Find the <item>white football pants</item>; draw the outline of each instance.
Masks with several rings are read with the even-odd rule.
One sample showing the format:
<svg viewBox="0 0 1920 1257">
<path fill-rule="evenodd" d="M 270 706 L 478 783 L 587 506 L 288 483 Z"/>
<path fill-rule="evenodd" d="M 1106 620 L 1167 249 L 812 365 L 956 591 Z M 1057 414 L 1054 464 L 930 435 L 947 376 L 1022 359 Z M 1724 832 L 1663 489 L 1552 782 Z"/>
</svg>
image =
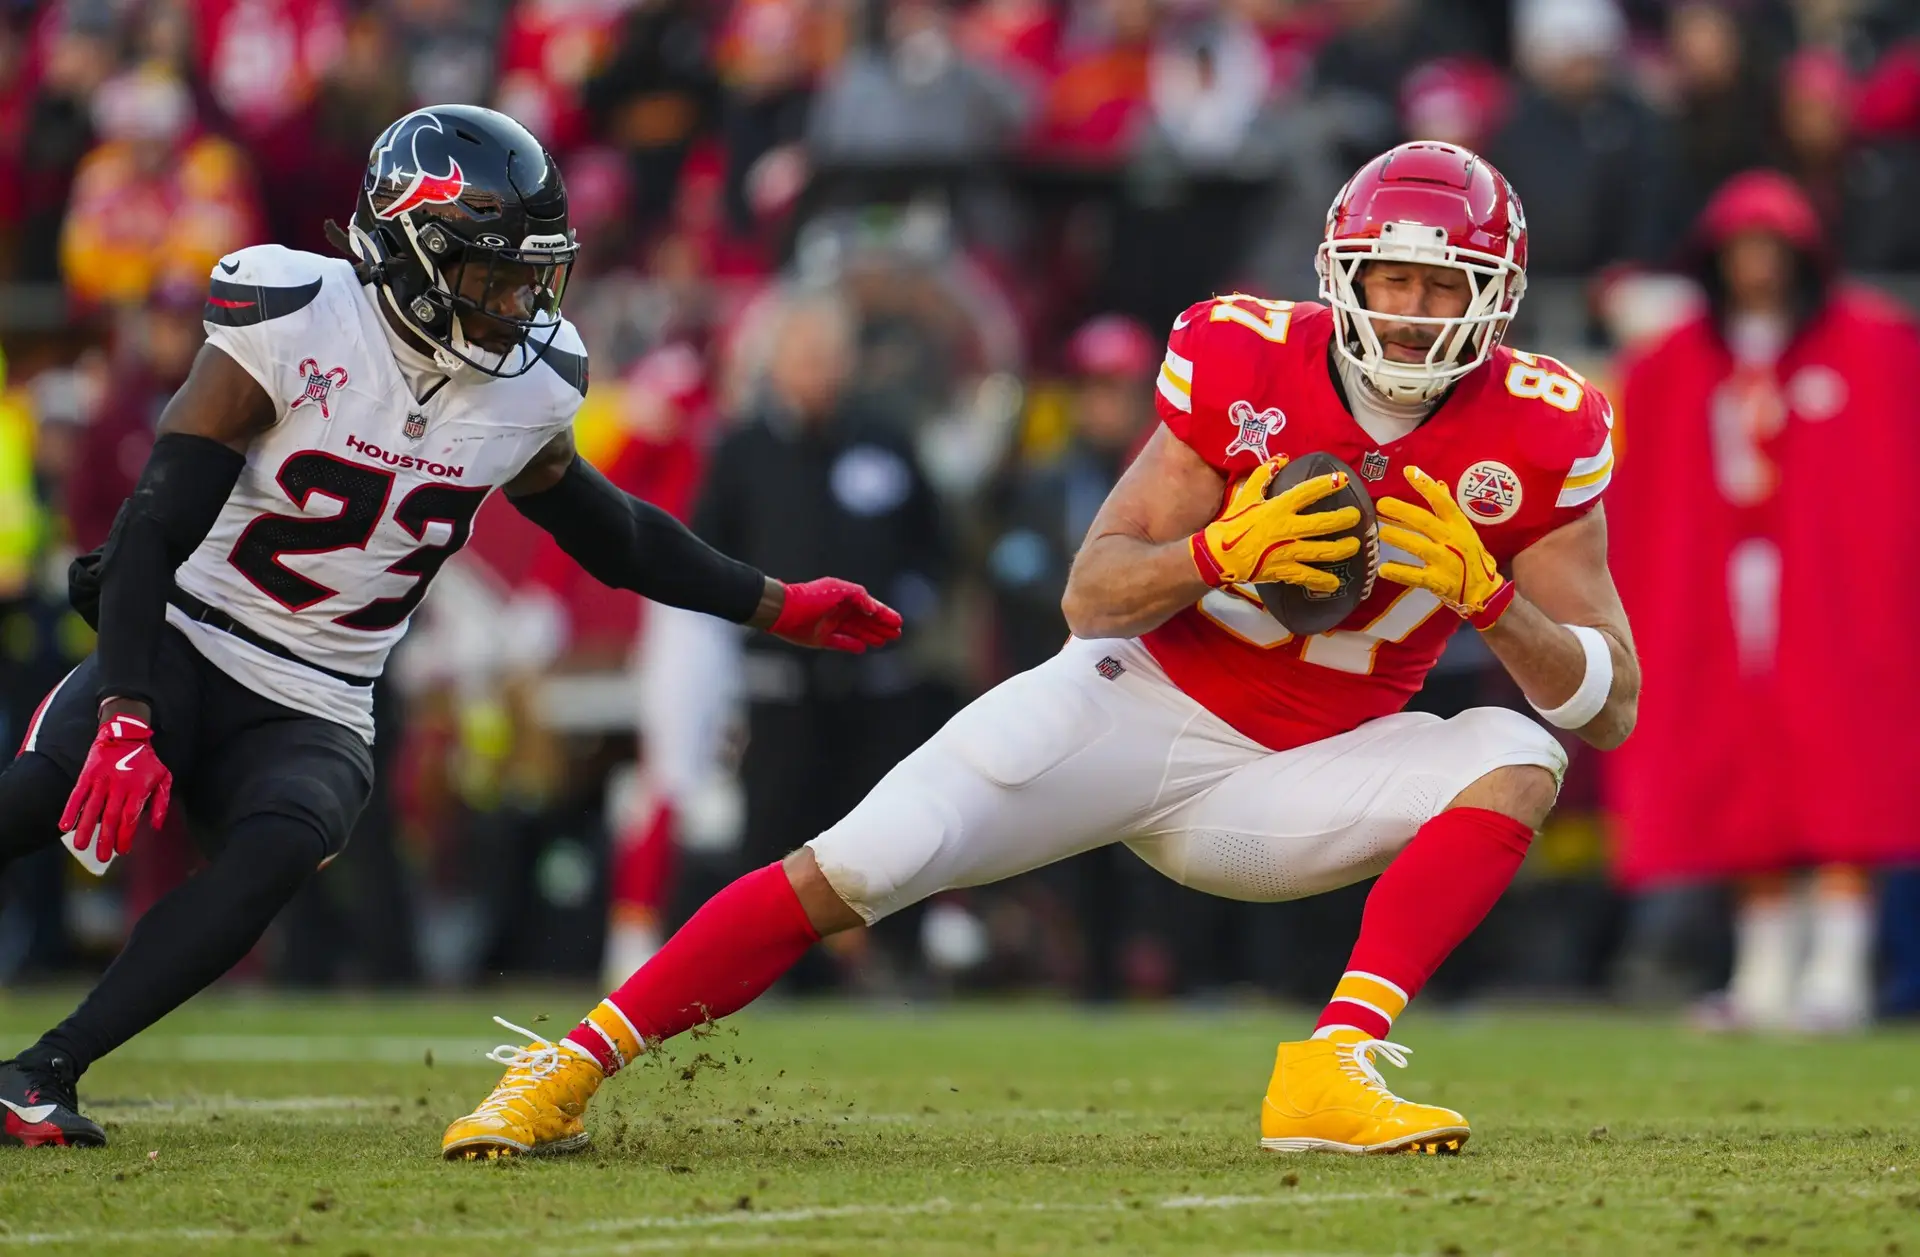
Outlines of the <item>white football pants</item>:
<svg viewBox="0 0 1920 1257">
<path fill-rule="evenodd" d="M 888 774 L 849 815 L 809 844 L 827 881 L 869 924 L 942 890 L 995 882 L 1107 843 L 1124 842 L 1146 862 L 1179 883 L 1227 898 L 1264 902 L 1312 896 L 1382 872 L 1418 829 L 1475 780 L 1504 765 L 1538 765 L 1560 778 L 1567 764 L 1563 748 L 1543 726 L 1509 709 L 1476 708 L 1445 721 L 1429 714 L 1399 713 L 1310 745 L 1275 753 L 1246 738 L 1175 687 L 1137 640 L 1073 640 L 1051 661 L 1006 681 L 968 706 Z"/>
</svg>

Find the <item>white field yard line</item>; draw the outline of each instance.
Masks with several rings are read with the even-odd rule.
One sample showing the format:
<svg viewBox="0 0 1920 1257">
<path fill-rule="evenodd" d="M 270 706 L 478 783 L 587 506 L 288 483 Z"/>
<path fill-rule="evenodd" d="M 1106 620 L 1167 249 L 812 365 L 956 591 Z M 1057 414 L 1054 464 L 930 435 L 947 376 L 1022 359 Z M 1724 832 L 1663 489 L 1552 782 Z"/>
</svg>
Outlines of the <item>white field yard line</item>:
<svg viewBox="0 0 1920 1257">
<path fill-rule="evenodd" d="M 314 1237 L 330 1244 L 411 1240 L 563 1240 L 575 1236 L 627 1231 L 669 1230 L 674 1231 L 791 1226 L 853 1218 L 883 1218 L 928 1215 L 980 1215 L 1010 1213 L 1143 1213 L 1150 1210 L 1232 1209 L 1276 1204 L 1304 1208 L 1369 1200 L 1403 1199 L 1399 1191 L 1171 1197 L 1137 1207 L 1134 1202 L 991 1201 L 957 1204 L 944 1198 L 897 1204 L 820 1206 L 773 1210 L 740 1210 L 727 1213 L 599 1219 L 570 1224 L 546 1238 L 535 1228 L 463 1228 L 441 1231 L 317 1231 Z M 263 1241 L 275 1233 L 270 1227 L 243 1232 L 202 1228 L 183 1228 L 136 1231 L 101 1228 L 50 1232 L 0 1233 L 0 1248 L 67 1245 L 108 1246 L 145 1245 L 167 1242 Z"/>
<path fill-rule="evenodd" d="M 219 1096 L 193 1096 L 164 1100 L 106 1098 L 84 1104 L 85 1111 L 115 1123 L 134 1125 L 197 1122 L 214 1113 L 287 1120 L 352 1120 L 353 1113 L 390 1111 L 396 1105 L 406 1114 L 419 1109 L 416 1100 L 395 1096 L 326 1096 L 246 1097 L 229 1093 Z M 1171 1114 L 1152 1114 L 1120 1109 L 1103 1109 L 1090 1114 L 1082 1109 L 1021 1108 L 962 1109 L 907 1112 L 798 1112 L 763 1109 L 755 1115 L 714 1115 L 668 1122 L 644 1115 L 625 1116 L 629 1127 L 657 1127 L 665 1130 L 681 1124 L 719 1129 L 743 1126 L 752 1129 L 804 1126 L 956 1124 L 1003 1122 L 1060 1122 L 1164 1120 Z"/>
<path fill-rule="evenodd" d="M 212 1117 L 243 1116 L 259 1120 L 320 1124 L 358 1124 L 370 1113 L 388 1113 L 397 1108 L 403 1113 L 418 1111 L 417 1103 L 396 1097 L 311 1096 L 245 1097 L 228 1094 L 221 1096 L 195 1096 L 165 1100 L 105 1099 L 84 1104 L 85 1113 L 112 1126 L 184 1125 L 205 1123 Z"/>
<path fill-rule="evenodd" d="M 136 1120 L 144 1115 L 155 1113 L 227 1111 L 303 1113 L 348 1109 L 375 1109 L 402 1103 L 398 1096 L 299 1095 L 272 1097 L 249 1097 L 226 1093 L 222 1095 L 196 1095 L 164 1100 L 110 1098 L 87 1102 L 85 1107 L 89 1112 L 99 1110 Z"/>
<path fill-rule="evenodd" d="M 238 1064 L 421 1064 L 431 1051 L 436 1065 L 483 1067 L 497 1072 L 499 1067 L 486 1059 L 486 1053 L 498 1039 L 371 1035 L 237 1034 L 191 1034 L 135 1039 L 116 1053 L 116 1058 L 152 1062 Z"/>
</svg>

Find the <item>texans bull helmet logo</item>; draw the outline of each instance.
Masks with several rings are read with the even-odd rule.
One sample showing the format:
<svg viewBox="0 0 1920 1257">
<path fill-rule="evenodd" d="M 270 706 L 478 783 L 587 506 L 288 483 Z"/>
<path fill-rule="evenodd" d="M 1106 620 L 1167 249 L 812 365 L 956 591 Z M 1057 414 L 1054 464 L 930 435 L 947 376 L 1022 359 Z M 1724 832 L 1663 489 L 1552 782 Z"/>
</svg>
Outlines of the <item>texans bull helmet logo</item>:
<svg viewBox="0 0 1920 1257">
<path fill-rule="evenodd" d="M 376 217 L 389 221 L 423 205 L 456 203 L 467 189 L 467 182 L 458 161 L 453 157 L 440 118 L 422 109 L 396 121 L 375 145 L 374 161 L 378 174 L 373 194 Z"/>
</svg>

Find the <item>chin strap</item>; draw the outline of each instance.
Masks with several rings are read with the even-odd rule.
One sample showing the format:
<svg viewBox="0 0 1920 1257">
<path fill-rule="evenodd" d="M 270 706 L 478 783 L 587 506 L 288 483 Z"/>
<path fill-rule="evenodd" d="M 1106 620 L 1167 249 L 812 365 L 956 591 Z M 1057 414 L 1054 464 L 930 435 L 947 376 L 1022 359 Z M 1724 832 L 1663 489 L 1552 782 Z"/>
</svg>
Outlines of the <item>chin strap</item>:
<svg viewBox="0 0 1920 1257">
<path fill-rule="evenodd" d="M 385 269 L 382 264 L 363 259 L 351 239 L 335 220 L 329 218 L 324 225 L 324 231 L 329 242 L 343 255 L 353 260 L 356 280 L 363 285 L 385 283 Z"/>
</svg>

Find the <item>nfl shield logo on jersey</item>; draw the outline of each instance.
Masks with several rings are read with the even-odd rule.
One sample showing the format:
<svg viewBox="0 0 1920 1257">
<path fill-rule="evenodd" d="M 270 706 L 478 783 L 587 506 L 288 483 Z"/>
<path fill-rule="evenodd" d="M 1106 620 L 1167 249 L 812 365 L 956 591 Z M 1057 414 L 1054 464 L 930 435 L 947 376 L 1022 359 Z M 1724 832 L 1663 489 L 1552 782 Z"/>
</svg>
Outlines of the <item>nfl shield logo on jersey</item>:
<svg viewBox="0 0 1920 1257">
<path fill-rule="evenodd" d="M 1517 474 L 1505 464 L 1494 460 L 1482 460 L 1471 465 L 1461 476 L 1456 495 L 1459 505 L 1474 521 L 1484 523 L 1500 523 L 1512 518 L 1520 508 L 1522 496 L 1522 484 Z"/>
<path fill-rule="evenodd" d="M 1286 423 L 1286 417 L 1280 409 L 1272 408 L 1256 411 L 1245 399 L 1233 403 L 1229 410 L 1229 418 L 1238 430 L 1236 437 L 1226 447 L 1225 456 L 1230 458 L 1239 451 L 1255 452 L 1262 461 L 1272 456 L 1268 446 L 1270 438 L 1279 433 Z"/>
<path fill-rule="evenodd" d="M 403 426 L 403 434 L 407 439 L 416 441 L 422 438 L 426 430 L 426 419 L 420 412 L 409 412 Z"/>
<path fill-rule="evenodd" d="M 1359 468 L 1360 473 L 1368 482 L 1378 482 L 1385 476 L 1389 460 L 1385 454 L 1376 450 L 1365 455 Z"/>
<path fill-rule="evenodd" d="M 330 419 L 329 398 L 332 391 L 347 384 L 349 377 L 344 367 L 336 366 L 321 372 L 316 359 L 306 358 L 299 364 L 298 371 L 305 379 L 305 391 L 289 405 L 289 413 L 308 403 L 313 403 L 319 407 L 324 419 Z"/>
</svg>

